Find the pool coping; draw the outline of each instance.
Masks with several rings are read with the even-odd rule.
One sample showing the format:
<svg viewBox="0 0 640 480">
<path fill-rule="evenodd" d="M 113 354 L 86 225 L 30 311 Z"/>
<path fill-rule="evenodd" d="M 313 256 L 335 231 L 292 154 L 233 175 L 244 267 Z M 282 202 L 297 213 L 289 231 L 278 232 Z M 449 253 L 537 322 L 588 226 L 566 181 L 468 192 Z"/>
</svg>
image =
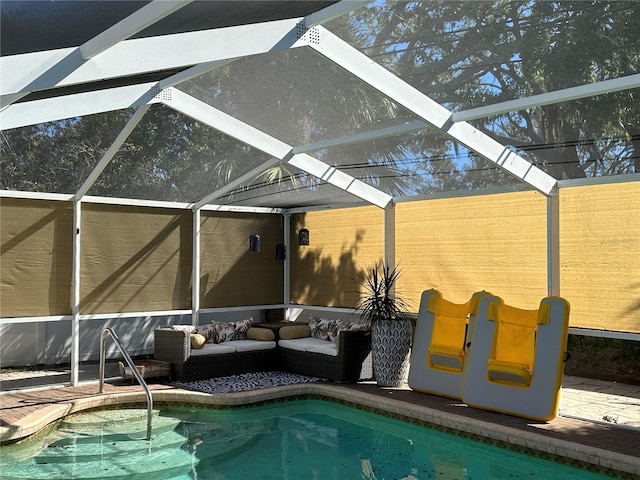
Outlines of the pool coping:
<svg viewBox="0 0 640 480">
<path fill-rule="evenodd" d="M 269 402 L 280 401 L 297 397 L 319 397 L 348 404 L 393 417 L 425 425 L 518 450 L 611 474 L 629 478 L 640 478 L 640 458 L 604 449 L 573 442 L 465 416 L 445 412 L 425 406 L 413 404 L 387 396 L 382 396 L 358 390 L 351 390 L 340 385 L 324 383 L 304 383 L 229 394 L 211 394 L 186 390 L 175 387 L 153 390 L 153 404 L 195 405 L 206 407 L 238 407 Z M 115 391 L 48 404 L 26 415 L 17 424 L 0 426 L 0 439 L 3 444 L 17 441 L 34 435 L 68 415 L 90 409 L 138 404 L 146 404 L 146 393 L 137 391 L 119 392 Z"/>
</svg>

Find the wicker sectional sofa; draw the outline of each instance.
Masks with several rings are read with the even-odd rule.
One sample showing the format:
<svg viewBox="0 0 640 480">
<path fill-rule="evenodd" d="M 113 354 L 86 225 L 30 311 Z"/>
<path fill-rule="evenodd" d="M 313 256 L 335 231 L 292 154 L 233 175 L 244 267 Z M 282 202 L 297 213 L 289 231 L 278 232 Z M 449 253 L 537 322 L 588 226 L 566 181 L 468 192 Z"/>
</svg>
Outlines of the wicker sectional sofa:
<svg viewBox="0 0 640 480">
<path fill-rule="evenodd" d="M 361 330 L 347 331 L 339 331 L 339 335 L 329 335 L 325 338 L 315 330 L 320 338 L 312 337 L 309 329 L 301 334 L 286 335 L 286 327 L 280 331 L 286 336 L 277 341 L 270 330 L 254 327 L 237 337 L 210 339 L 205 345 L 191 346 L 195 336 L 186 328 L 169 327 L 156 329 L 154 333 L 155 347 L 154 359 L 171 362 L 171 380 L 182 381 L 192 381 L 251 372 L 279 370 L 324 378 L 340 382 L 352 382 L 373 377 L 370 357 L 371 343 L 370 332 Z"/>
<path fill-rule="evenodd" d="M 344 331 L 339 335 L 336 347 L 337 352 L 333 354 L 326 352 L 333 346 L 333 342 L 310 337 L 286 340 L 279 340 L 277 351 L 278 364 L 283 370 L 295 373 L 324 378 L 340 382 L 355 382 L 373 377 L 371 357 L 371 336 L 369 332 L 361 331 Z M 320 344 L 329 343 L 329 347 Z"/>
<path fill-rule="evenodd" d="M 161 328 L 154 331 L 154 359 L 170 362 L 171 366 L 171 379 L 179 381 L 192 381 L 251 372 L 275 370 L 277 361 L 276 342 L 272 341 L 263 342 L 256 340 L 234 340 L 217 344 L 208 345 L 201 349 L 192 348 L 189 332 L 167 328 Z"/>
</svg>

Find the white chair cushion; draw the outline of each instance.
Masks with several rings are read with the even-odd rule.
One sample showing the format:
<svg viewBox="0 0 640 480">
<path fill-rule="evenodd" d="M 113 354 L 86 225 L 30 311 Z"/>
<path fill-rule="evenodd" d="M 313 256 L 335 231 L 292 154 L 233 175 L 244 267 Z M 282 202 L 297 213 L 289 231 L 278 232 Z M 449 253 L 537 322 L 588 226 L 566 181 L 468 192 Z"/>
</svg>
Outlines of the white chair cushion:
<svg viewBox="0 0 640 480">
<path fill-rule="evenodd" d="M 321 340 L 322 344 L 318 343 L 319 344 L 309 345 L 307 348 L 306 352 L 317 353 L 322 354 L 330 356 L 338 356 L 338 347 L 332 342 Z"/>
<path fill-rule="evenodd" d="M 338 349 L 333 342 L 313 337 L 307 337 L 303 338 L 288 340 L 279 340 L 278 345 L 283 348 L 306 352 L 310 352 L 326 354 L 332 356 L 338 356 Z"/>
<path fill-rule="evenodd" d="M 293 350 L 302 351 L 302 352 L 306 351 L 306 346 L 301 340 L 303 339 L 291 339 L 287 340 L 278 340 L 278 347 L 285 348 Z"/>
<path fill-rule="evenodd" d="M 191 356 L 197 356 L 218 354 L 235 353 L 236 349 L 234 346 L 230 345 L 221 344 L 207 343 L 200 349 L 191 349 Z"/>
<path fill-rule="evenodd" d="M 305 352 L 308 346 L 309 345 L 319 341 L 323 341 L 316 338 L 310 337 L 304 337 L 304 338 L 280 340 L 278 342 L 278 346 L 294 350 L 301 351 Z"/>
<path fill-rule="evenodd" d="M 235 340 L 224 342 L 217 345 L 229 346 L 233 346 L 236 352 L 242 352 L 273 349 L 277 346 L 275 341 L 265 341 L 245 339 L 243 340 Z"/>
</svg>

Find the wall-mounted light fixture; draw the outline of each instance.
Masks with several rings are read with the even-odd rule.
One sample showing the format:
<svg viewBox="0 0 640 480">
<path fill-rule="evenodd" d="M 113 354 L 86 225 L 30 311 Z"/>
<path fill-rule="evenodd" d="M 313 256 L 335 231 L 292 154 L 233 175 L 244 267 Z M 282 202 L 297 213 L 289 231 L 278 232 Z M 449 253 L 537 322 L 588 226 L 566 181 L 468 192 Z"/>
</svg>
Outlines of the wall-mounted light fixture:
<svg viewBox="0 0 640 480">
<path fill-rule="evenodd" d="M 303 245 L 307 246 L 310 244 L 309 241 L 309 230 L 305 228 L 303 228 L 299 230 L 299 245 Z"/>
<path fill-rule="evenodd" d="M 287 260 L 286 259 L 286 246 L 283 244 L 277 244 L 276 247 L 276 260 L 281 261 Z"/>
<path fill-rule="evenodd" d="M 251 252 L 260 252 L 261 248 L 261 241 L 260 236 L 256 234 L 252 234 L 249 238 L 249 248 Z"/>
</svg>

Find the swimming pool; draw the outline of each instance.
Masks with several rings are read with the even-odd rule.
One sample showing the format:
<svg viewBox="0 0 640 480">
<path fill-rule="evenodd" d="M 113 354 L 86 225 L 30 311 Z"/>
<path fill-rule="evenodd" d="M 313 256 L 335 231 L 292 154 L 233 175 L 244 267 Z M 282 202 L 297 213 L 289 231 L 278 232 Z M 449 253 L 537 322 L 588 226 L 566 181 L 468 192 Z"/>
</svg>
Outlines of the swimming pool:
<svg viewBox="0 0 640 480">
<path fill-rule="evenodd" d="M 497 447 L 324 400 L 305 399 L 287 401 L 237 409 L 203 409 L 187 407 L 161 407 L 155 414 L 152 442 L 146 442 L 146 410 L 138 409 L 96 411 L 71 416 L 46 433 L 16 445 L 3 446 L 0 458 L 0 473 L 3 479 L 70 479 L 74 478 L 163 479 L 258 479 L 364 479 L 369 480 L 414 479 L 545 479 L 592 480 L 610 478 L 604 475 Z"/>
</svg>

